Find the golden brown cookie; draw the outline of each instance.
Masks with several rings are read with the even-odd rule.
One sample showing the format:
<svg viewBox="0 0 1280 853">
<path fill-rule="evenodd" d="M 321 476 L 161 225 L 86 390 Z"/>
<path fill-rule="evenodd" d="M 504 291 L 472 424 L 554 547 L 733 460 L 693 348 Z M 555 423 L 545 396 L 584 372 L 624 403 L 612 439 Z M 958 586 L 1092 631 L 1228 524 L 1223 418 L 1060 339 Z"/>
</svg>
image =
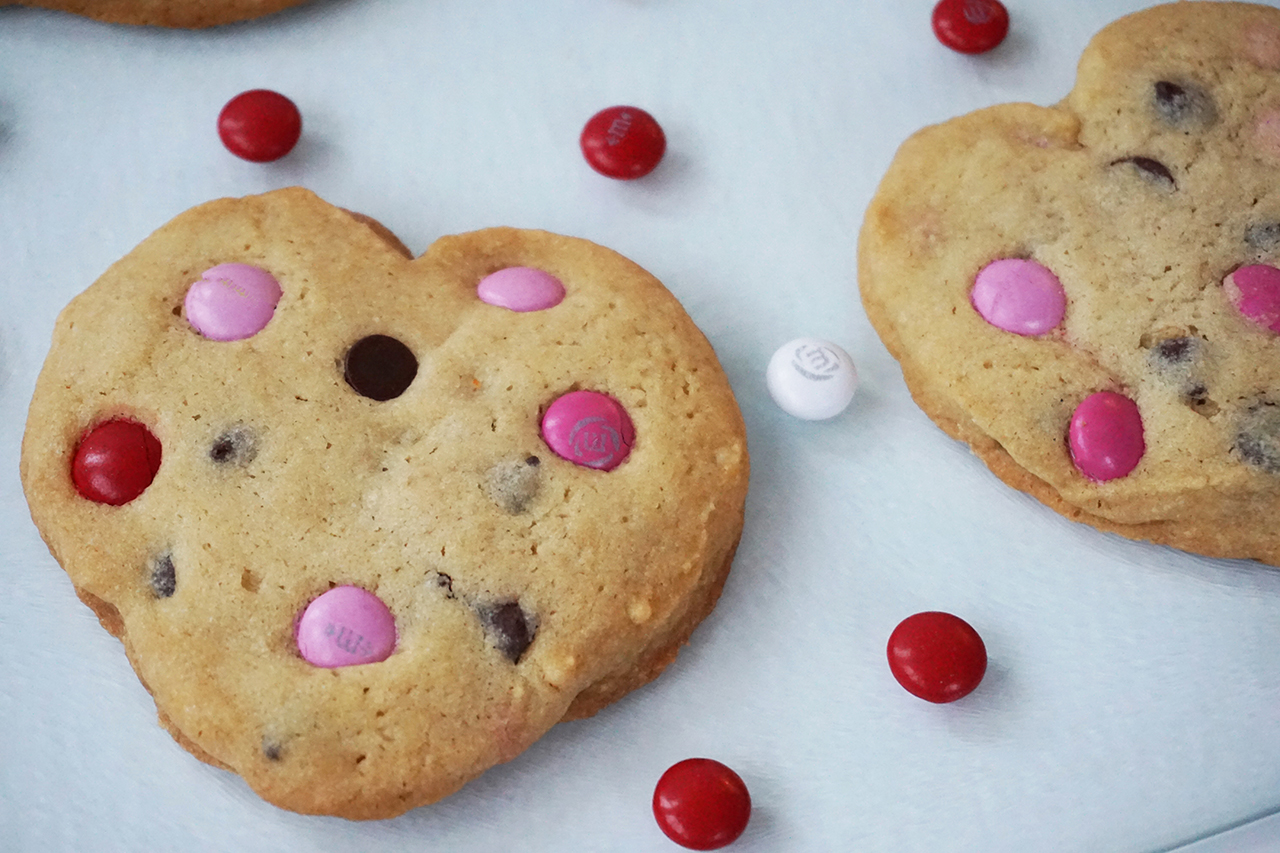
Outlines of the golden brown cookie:
<svg viewBox="0 0 1280 853">
<path fill-rule="evenodd" d="M 922 408 L 948 433 L 967 442 L 998 476 L 1071 518 L 1114 532 L 1215 556 L 1252 558 L 1280 565 L 1280 530 L 1268 521 L 1280 507 L 1280 205 L 1280 9 L 1241 3 L 1182 2 L 1141 11 L 1107 26 L 1087 45 L 1073 91 L 1055 107 L 1003 104 L 919 131 L 900 148 L 867 212 L 859 242 L 859 281 L 864 306 Z"/>
<path fill-rule="evenodd" d="M 104 22 L 177 28 L 203 28 L 262 17 L 302 3 L 307 0 L 4 0 L 0 5 L 17 5 L 42 8 L 73 13 Z"/>
<path fill-rule="evenodd" d="M 199 759 L 238 772 L 266 799 L 287 809 L 361 819 L 389 817 L 447 795 L 489 767 L 518 755 L 557 721 L 588 715 L 659 674 L 717 600 L 741 531 L 748 467 L 744 425 L 711 345 L 665 287 L 635 264 L 588 241 L 502 227 L 442 239 L 416 260 L 384 229 L 297 188 L 200 205 L 161 228 L 66 306 L 33 398 L 22 453 L 21 474 L 34 521 L 81 596 L 122 643 L 168 730 Z"/>
</svg>

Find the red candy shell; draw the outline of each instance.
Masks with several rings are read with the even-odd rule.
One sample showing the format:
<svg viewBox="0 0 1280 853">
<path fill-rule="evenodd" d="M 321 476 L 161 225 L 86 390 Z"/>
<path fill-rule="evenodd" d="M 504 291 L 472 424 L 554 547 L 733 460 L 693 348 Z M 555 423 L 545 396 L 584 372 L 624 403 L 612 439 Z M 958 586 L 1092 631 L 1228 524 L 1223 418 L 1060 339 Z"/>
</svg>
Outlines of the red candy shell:
<svg viewBox="0 0 1280 853">
<path fill-rule="evenodd" d="M 959 699 L 973 691 L 983 679 L 987 664 L 987 653 L 981 637 L 967 622 L 951 614 L 942 612 L 921 612 L 904 619 L 891 634 L 886 648 L 891 673 L 904 689 L 918 697 L 934 703 L 948 703 Z"/>
<path fill-rule="evenodd" d="M 88 500 L 115 506 L 126 504 L 140 495 L 152 482 L 160 466 L 162 453 L 161 444 L 145 425 L 132 420 L 117 418 L 99 424 L 84 435 L 74 453 L 71 469 L 72 480 L 78 492 Z"/>
<path fill-rule="evenodd" d="M 730 844 L 742 834 L 749 820 L 751 808 L 750 795 L 743 780 L 730 768 L 715 760 L 704 758 L 690 758 L 673 765 L 664 773 L 655 787 L 652 804 L 654 816 L 660 828 L 674 842 L 691 850 L 715 850 Z"/>
</svg>

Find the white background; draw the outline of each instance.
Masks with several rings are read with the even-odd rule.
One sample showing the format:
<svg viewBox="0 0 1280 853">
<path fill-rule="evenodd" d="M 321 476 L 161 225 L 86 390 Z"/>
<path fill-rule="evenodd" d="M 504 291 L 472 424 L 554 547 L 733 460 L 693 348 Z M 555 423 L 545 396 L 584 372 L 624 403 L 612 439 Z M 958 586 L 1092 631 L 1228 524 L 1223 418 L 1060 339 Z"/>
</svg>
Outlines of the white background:
<svg viewBox="0 0 1280 853">
<path fill-rule="evenodd" d="M 20 850 L 401 851 L 671 851 L 648 811 L 653 785 L 666 766 L 688 756 L 715 756 L 745 777 L 756 808 L 736 851 L 1166 851 L 1280 807 L 1280 571 L 1137 544 L 1072 524 L 1005 486 L 919 412 L 858 304 L 854 246 L 863 211 L 899 143 L 917 127 L 1002 100 L 1054 103 L 1071 88 L 1077 57 L 1091 34 L 1143 0 L 1012 0 L 1012 33 L 995 53 L 975 58 L 949 52 L 932 38 L 929 0 L 323 0 L 260 22 L 195 33 L 114 27 L 46 11 L 0 8 L 0 846 Z M 746 415 L 753 466 L 745 535 L 722 601 L 664 677 L 589 720 L 559 726 L 529 751 L 444 802 L 370 825 L 293 815 L 260 802 L 237 777 L 199 763 L 170 741 L 118 645 L 79 602 L 30 523 L 16 473 L 26 407 L 59 308 L 153 230 L 190 205 L 297 183 L 384 222 L 418 253 L 438 236 L 497 224 L 544 228 L 594 240 L 637 260 L 674 290 L 717 348 Z M 889 676 L 883 647 L 898 620 L 934 608 L 968 619 L 986 639 L 991 667 L 978 691 L 951 706 L 935 706 L 910 697 Z M 831 422 L 801 422 L 775 408 L 764 389 L 764 369 L 776 347 L 797 336 L 828 337 L 852 353 L 864 381 L 851 409 Z M 627 184 L 596 176 L 581 159 L 576 136 L 594 111 L 620 102 L 649 109 L 666 129 L 670 152 L 651 177 Z M 222 148 L 213 127 L 220 107 L 242 89 L 272 87 L 297 101 L 304 118 L 304 138 L 288 159 L 265 166 L 238 161 Z M 1276 849 L 1280 829 L 1245 839 L 1212 850 Z"/>
</svg>

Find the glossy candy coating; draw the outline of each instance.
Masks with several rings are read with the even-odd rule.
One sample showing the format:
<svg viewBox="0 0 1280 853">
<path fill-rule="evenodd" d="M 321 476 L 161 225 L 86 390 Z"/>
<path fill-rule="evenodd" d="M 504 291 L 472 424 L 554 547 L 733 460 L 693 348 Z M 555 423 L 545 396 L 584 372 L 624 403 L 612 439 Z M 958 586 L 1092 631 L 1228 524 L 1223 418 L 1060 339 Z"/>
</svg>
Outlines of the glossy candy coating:
<svg viewBox="0 0 1280 853">
<path fill-rule="evenodd" d="M 1069 425 L 1068 440 L 1071 456 L 1078 470 L 1089 479 L 1102 482 L 1127 475 L 1136 467 L 1145 452 L 1142 419 L 1136 403 L 1123 395 L 1113 392 L 1097 392 L 1086 397 L 1075 409 Z"/>
<path fill-rule="evenodd" d="M 942 44 L 961 53 L 978 54 L 991 50 L 1001 43 L 1007 34 L 1009 26 L 1008 12 L 999 0 L 939 0 L 932 13 L 932 25 L 935 35 Z"/>
<path fill-rule="evenodd" d="M 270 162 L 282 158 L 294 148 L 301 134 L 302 122 L 298 107 L 288 98 L 272 90 L 256 89 L 238 94 L 224 106 L 218 117 L 217 124 L 218 134 L 226 148 L 238 157 L 254 162 Z"/>
<path fill-rule="evenodd" d="M 812 338 L 800 338 L 791 341 L 779 348 L 771 358 L 766 371 L 766 385 L 775 403 L 790 415 L 807 420 L 822 420 L 836 416 L 847 408 L 857 390 L 858 376 L 852 359 L 841 347 L 828 341 Z"/>
<path fill-rule="evenodd" d="M 545 412 L 541 426 L 543 438 L 557 455 L 576 464 L 605 471 L 612 470 L 627 458 L 635 439 L 635 432 L 631 420 L 622 405 L 608 395 L 591 391 L 574 391 L 559 397 Z"/>
<path fill-rule="evenodd" d="M 1239 268 L 1225 278 L 1223 283 L 1224 289 L 1230 301 L 1247 319 L 1274 332 L 1280 333 L 1280 269 L 1264 264 L 1255 264 Z"/>
<path fill-rule="evenodd" d="M 665 134 L 653 116 L 639 108 L 627 106 L 614 106 L 601 111 L 588 120 L 580 136 L 580 147 L 587 162 L 597 172 L 611 178 L 627 180 L 643 177 L 655 169 L 664 155 L 666 147 Z"/>
<path fill-rule="evenodd" d="M 559 279 L 544 271 L 530 267 L 518 266 L 499 270 L 482 279 L 477 288 L 477 297 L 485 303 L 518 312 L 545 310 L 559 304 L 565 296 L 565 288 Z"/>
<path fill-rule="evenodd" d="M 1035 261 L 1013 258 L 995 260 L 979 272 L 970 293 L 971 302 L 975 310 L 990 324 L 1006 331 L 1025 336 L 1041 335 L 1057 327 L 1065 316 L 1066 300 L 1062 285 L 1052 272 Z"/>
<path fill-rule="evenodd" d="M 705 758 L 690 758 L 672 765 L 660 778 L 654 790 L 652 808 L 659 827 L 674 842 L 688 849 L 701 850 L 719 849 L 735 841 L 744 831 L 750 818 L 751 800 L 745 783 L 732 769 L 717 761 Z"/>
<path fill-rule="evenodd" d="M 384 603 L 375 595 L 359 587 L 347 585 L 334 588 L 314 599 L 305 609 L 297 624 L 296 639 L 299 652 L 305 660 L 318 667 L 331 668 L 379 662 L 386 659 L 394 650 L 397 636 L 394 617 Z"/>
<path fill-rule="evenodd" d="M 74 452 L 71 468 L 72 480 L 79 494 L 89 500 L 114 506 L 126 504 L 141 495 L 152 482 L 161 464 L 162 451 L 161 444 L 146 426 L 130 419 L 118 418 L 100 423 L 84 435 Z"/>
<path fill-rule="evenodd" d="M 205 271 L 200 278 L 189 287 L 184 300 L 184 313 L 191 325 L 206 338 L 219 341 L 232 341 L 251 337 L 263 329 L 271 319 L 282 294 L 280 285 L 271 273 L 254 266 L 237 263 L 219 264 Z"/>
<path fill-rule="evenodd" d="M 888 642 L 887 653 L 890 670 L 902 687 L 917 697 L 939 704 L 955 701 L 972 692 L 982 680 L 987 666 L 987 653 L 981 637 L 967 622 L 949 613 L 929 611 L 908 616 L 893 631 Z"/>
</svg>

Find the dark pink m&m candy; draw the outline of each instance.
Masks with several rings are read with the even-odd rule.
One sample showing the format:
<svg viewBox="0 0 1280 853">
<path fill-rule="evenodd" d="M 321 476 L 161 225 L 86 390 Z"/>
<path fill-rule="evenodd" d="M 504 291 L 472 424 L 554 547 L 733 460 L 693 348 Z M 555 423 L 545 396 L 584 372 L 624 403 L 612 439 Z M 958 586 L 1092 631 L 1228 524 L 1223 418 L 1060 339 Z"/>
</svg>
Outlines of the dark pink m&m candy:
<svg viewBox="0 0 1280 853">
<path fill-rule="evenodd" d="M 688 849 L 701 850 L 719 849 L 735 841 L 746 828 L 751 813 L 751 800 L 745 783 L 732 769 L 717 761 L 705 758 L 690 758 L 675 764 L 664 773 L 655 787 L 652 804 L 654 816 L 660 828 L 674 842 Z"/>
<path fill-rule="evenodd" d="M 983 679 L 987 664 L 987 653 L 981 637 L 967 622 L 949 613 L 930 611 L 915 614 L 903 620 L 890 635 L 887 650 L 890 671 L 904 689 L 918 697 L 934 703 L 948 703 L 959 699 L 973 691 Z"/>
<path fill-rule="evenodd" d="M 626 180 L 640 178 L 650 173 L 660 162 L 665 152 L 666 144 L 665 135 L 656 120 L 646 111 L 630 106 L 615 106 L 603 110 L 592 117 L 586 124 L 580 136 L 580 145 L 584 156 L 590 166 L 599 173 L 612 178 Z"/>
<path fill-rule="evenodd" d="M 591 391 L 574 391 L 559 397 L 546 411 L 541 426 L 543 438 L 557 455 L 576 464 L 605 471 L 614 469 L 628 456 L 635 438 L 634 428 L 628 414 L 621 404 L 608 395 Z"/>
<path fill-rule="evenodd" d="M 220 112 L 217 122 L 218 134 L 227 149 L 240 158 L 255 162 L 268 162 L 280 159 L 291 151 L 300 137 L 302 124 L 300 112 L 295 104 L 287 97 L 271 90 L 257 89 L 244 92 L 231 99 Z"/>
<path fill-rule="evenodd" d="M 1076 466 L 1085 477 L 1101 482 L 1125 476 L 1135 468 L 1145 453 L 1142 419 L 1136 403 L 1123 395 L 1112 392 L 1097 392 L 1086 397 L 1075 409 L 1069 425 L 1068 442 L 1071 455 Z"/>
<path fill-rule="evenodd" d="M 1009 26 L 1008 12 L 999 0 L 939 0 L 932 13 L 932 27 L 938 40 L 947 47 L 962 53 L 977 54 L 989 51 L 1001 43 L 1007 34 Z"/>
<path fill-rule="evenodd" d="M 1229 299 L 1239 312 L 1252 322 L 1280 334 L 1280 269 L 1264 264 L 1242 266 L 1226 277 L 1223 283 L 1224 289 Z"/>
<path fill-rule="evenodd" d="M 161 463 L 162 449 L 160 443 L 146 426 L 130 419 L 118 418 L 100 423 L 85 434 L 74 451 L 71 469 L 73 483 L 79 494 L 89 500 L 114 506 L 126 504 L 138 497 L 152 483 Z"/>
</svg>

